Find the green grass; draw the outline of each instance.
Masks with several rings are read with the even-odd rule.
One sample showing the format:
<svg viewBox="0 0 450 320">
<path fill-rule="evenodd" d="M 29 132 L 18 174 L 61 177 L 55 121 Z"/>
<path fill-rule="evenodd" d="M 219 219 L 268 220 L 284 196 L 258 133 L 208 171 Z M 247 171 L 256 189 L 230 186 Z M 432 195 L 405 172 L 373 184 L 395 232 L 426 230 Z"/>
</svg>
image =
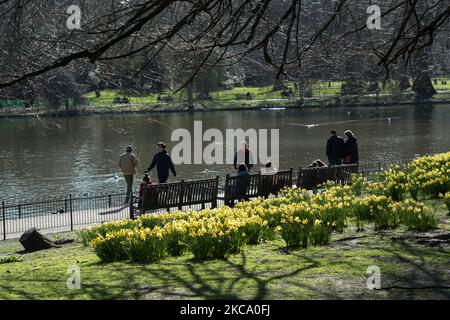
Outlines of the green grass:
<svg viewBox="0 0 450 320">
<path fill-rule="evenodd" d="M 240 87 L 236 87 L 230 90 L 219 90 L 211 92 L 210 95 L 213 99 L 212 103 L 204 100 L 203 104 L 232 104 L 257 105 L 259 101 L 248 101 L 244 99 L 237 99 L 237 95 L 244 95 L 248 92 L 252 93 L 253 100 L 265 100 L 276 99 L 287 100 L 281 95 L 281 91 L 273 91 L 273 85 L 268 86 L 252 87 L 253 86 Z M 165 91 L 157 94 L 141 95 L 136 95 L 132 93 L 123 92 L 118 90 L 105 90 L 101 92 L 101 97 L 97 98 L 93 92 L 84 95 L 94 106 L 111 105 L 114 98 L 118 96 L 126 96 L 130 98 L 130 103 L 135 104 L 158 104 L 157 96 L 173 96 L 174 103 L 181 103 L 186 101 L 186 93 L 182 91 L 174 95 L 169 91 Z M 313 97 L 320 98 L 330 98 L 339 96 L 343 81 L 332 81 L 331 83 L 323 81 L 317 81 L 312 86 Z M 450 90 L 450 77 L 441 77 L 436 79 L 438 80 L 438 85 L 435 85 L 436 90 Z M 285 85 L 294 90 L 294 98 L 299 96 L 295 89 L 294 83 L 288 81 Z M 390 85 L 387 85 L 381 93 L 389 94 L 393 92 Z M 447 85 L 440 85 L 442 80 L 447 80 Z"/>
<path fill-rule="evenodd" d="M 163 92 L 159 94 L 138 95 L 131 93 L 118 90 L 101 90 L 101 95 L 98 99 L 93 91 L 83 96 L 95 105 L 112 105 L 115 97 L 121 97 L 125 96 L 130 98 L 130 103 L 135 104 L 156 104 L 158 95 L 164 96 L 171 95 L 169 92 Z"/>
<path fill-rule="evenodd" d="M 434 88 L 437 90 L 450 90 L 450 77 L 437 77 L 432 79 L 433 81 Z M 434 84 L 434 80 L 435 78 L 438 82 L 438 84 Z M 448 83 L 446 84 L 441 84 L 442 81 L 446 81 Z"/>
<path fill-rule="evenodd" d="M 134 111 L 157 110 L 178 109 L 187 103 L 187 96 L 184 89 L 174 95 L 169 89 L 159 93 L 149 94 L 140 94 L 119 90 L 103 90 L 100 97 L 98 99 L 93 91 L 84 95 L 89 102 L 88 111 L 106 112 L 115 111 Z M 280 107 L 291 105 L 296 102 L 290 101 L 281 95 L 281 91 L 273 91 L 273 85 L 256 87 L 257 86 L 236 87 L 230 90 L 218 90 L 210 93 L 212 100 L 197 101 L 195 93 L 194 98 L 196 106 L 212 109 L 244 107 L 255 107 L 259 106 L 270 107 Z M 313 97 L 307 101 L 307 107 L 322 107 L 327 105 L 336 98 L 344 100 L 348 98 L 340 96 L 342 81 L 333 81 L 330 83 L 326 81 L 317 81 L 312 86 L 312 91 Z M 450 99 L 450 77 L 437 77 L 438 83 L 435 87 L 437 91 L 448 91 L 448 93 L 439 93 L 434 98 L 438 100 Z M 0 100 L 0 106 L 7 107 L 12 107 L 18 111 L 23 109 L 23 101 L 18 99 Z M 127 96 L 130 100 L 130 105 L 126 106 L 119 104 L 113 104 L 113 98 Z M 393 91 L 393 88 L 388 84 L 380 93 L 389 94 L 394 94 L 392 98 L 395 102 L 398 98 Z M 159 103 L 157 99 L 158 95 L 163 96 L 171 96 L 173 99 L 173 103 Z M 299 95 L 295 89 L 294 82 L 286 82 L 285 85 L 291 88 L 294 92 L 293 97 L 298 99 Z M 244 95 L 251 91 L 253 99 L 249 101 L 245 99 L 237 99 L 236 95 Z M 358 97 L 358 101 L 373 101 L 373 97 L 365 96 Z M 45 101 L 37 99 L 35 105 L 41 107 L 45 106 Z M 441 80 L 446 80 L 448 85 L 442 85 Z M 385 99 L 389 100 L 389 96 Z"/>
<path fill-rule="evenodd" d="M 320 96 L 318 97 L 325 96 L 329 96 L 331 97 L 340 95 L 341 89 L 341 87 L 343 83 L 342 81 L 332 81 L 330 87 L 328 82 L 318 82 L 314 83 L 313 88 L 313 96 Z"/>
<path fill-rule="evenodd" d="M 450 299 L 450 289 L 439 288 L 417 289 L 421 287 L 440 287 L 450 284 L 450 276 L 448 272 L 449 242 L 436 246 L 430 246 L 419 242 L 418 236 L 431 236 L 450 232 L 449 219 L 442 201 L 427 201 L 434 209 L 441 220 L 438 230 L 425 234 L 413 233 L 402 230 L 375 232 L 370 226 L 363 232 L 356 232 L 352 226 L 343 234 L 334 234 L 332 245 L 287 251 L 281 238 L 254 246 L 248 246 L 242 254 L 233 255 L 229 259 L 203 262 L 194 262 L 191 255 L 167 259 L 154 264 L 121 262 L 103 264 L 91 250 L 77 243 L 68 244 L 60 248 L 25 254 L 15 253 L 22 248 L 16 241 L 0 242 L 0 257 L 19 256 L 22 261 L 0 264 L 0 299 L 342 299 L 429 298 Z M 365 272 L 369 265 L 378 265 L 381 269 L 383 288 L 392 286 L 411 287 L 415 289 L 370 290 L 366 288 Z M 81 271 L 81 290 L 67 289 L 66 282 L 68 277 L 67 270 L 70 265 L 77 265 Z M 356 238 L 346 240 L 347 236 Z"/>
</svg>

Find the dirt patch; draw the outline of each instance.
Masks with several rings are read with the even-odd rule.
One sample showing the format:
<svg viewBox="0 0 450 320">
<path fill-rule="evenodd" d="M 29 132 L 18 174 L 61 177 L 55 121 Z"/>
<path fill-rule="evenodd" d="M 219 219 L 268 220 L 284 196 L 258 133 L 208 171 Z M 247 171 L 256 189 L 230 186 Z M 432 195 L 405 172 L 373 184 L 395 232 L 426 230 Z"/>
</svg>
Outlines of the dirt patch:
<svg viewBox="0 0 450 320">
<path fill-rule="evenodd" d="M 434 235 L 414 236 L 412 235 L 408 236 L 396 237 L 391 237 L 391 240 L 395 242 L 398 241 L 403 241 L 407 240 L 419 245 L 423 245 L 433 247 L 441 245 L 450 245 L 450 233 L 446 233 L 442 234 Z"/>
</svg>

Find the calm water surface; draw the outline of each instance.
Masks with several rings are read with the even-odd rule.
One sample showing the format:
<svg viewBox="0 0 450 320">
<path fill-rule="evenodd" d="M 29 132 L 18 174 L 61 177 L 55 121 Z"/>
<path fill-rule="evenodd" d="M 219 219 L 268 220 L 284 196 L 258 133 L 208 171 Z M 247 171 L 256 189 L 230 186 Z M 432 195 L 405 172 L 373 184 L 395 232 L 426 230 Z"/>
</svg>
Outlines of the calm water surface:
<svg viewBox="0 0 450 320">
<path fill-rule="evenodd" d="M 325 145 L 329 130 L 334 128 L 341 134 L 349 128 L 358 137 L 361 160 L 388 160 L 412 158 L 416 154 L 443 152 L 450 150 L 450 104 L 430 107 L 345 108 L 322 110 L 283 110 L 218 112 L 186 114 L 168 114 L 112 115 L 60 118 L 0 119 L 0 201 L 16 201 L 20 199 L 40 199 L 69 194 L 124 192 L 125 184 L 118 167 L 118 158 L 127 144 L 132 144 L 140 154 L 139 172 L 143 172 L 148 165 L 155 151 L 155 142 L 164 141 L 168 144 L 169 152 L 176 142 L 170 142 L 172 130 L 179 128 L 193 129 L 193 122 L 200 119 L 203 123 L 203 129 L 216 128 L 222 131 L 235 128 L 280 129 L 280 168 L 285 169 L 307 165 L 315 158 L 326 160 Z M 231 165 L 178 165 L 178 179 L 203 178 L 233 173 Z M 113 179 L 117 172 L 119 179 Z"/>
</svg>

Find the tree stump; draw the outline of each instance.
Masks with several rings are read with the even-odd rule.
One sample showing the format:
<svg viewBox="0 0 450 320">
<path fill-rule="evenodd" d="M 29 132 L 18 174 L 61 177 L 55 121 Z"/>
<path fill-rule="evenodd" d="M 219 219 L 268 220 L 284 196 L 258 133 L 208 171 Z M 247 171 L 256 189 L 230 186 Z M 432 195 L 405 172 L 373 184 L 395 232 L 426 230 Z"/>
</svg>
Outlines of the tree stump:
<svg viewBox="0 0 450 320">
<path fill-rule="evenodd" d="M 21 236 L 21 237 L 19 241 L 25 249 L 27 251 L 35 251 L 47 249 L 52 248 L 57 248 L 59 247 L 50 240 L 45 237 L 36 230 L 36 228 L 32 228 L 28 230 Z"/>
</svg>

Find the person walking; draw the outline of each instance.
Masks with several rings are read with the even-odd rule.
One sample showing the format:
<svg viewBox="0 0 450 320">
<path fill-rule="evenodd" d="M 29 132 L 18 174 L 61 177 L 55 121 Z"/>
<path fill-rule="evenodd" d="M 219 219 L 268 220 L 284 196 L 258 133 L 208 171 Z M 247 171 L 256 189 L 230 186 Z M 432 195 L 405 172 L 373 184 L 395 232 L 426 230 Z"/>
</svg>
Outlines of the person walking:
<svg viewBox="0 0 450 320">
<path fill-rule="evenodd" d="M 359 162 L 359 157 L 357 140 L 352 131 L 348 130 L 344 132 L 346 139 L 346 140 L 344 144 L 344 164 L 355 164 Z"/>
<path fill-rule="evenodd" d="M 331 130 L 330 133 L 330 137 L 327 142 L 326 149 L 326 154 L 328 158 L 329 164 L 330 166 L 335 165 L 341 165 L 344 157 L 344 141 L 342 137 L 338 136 L 335 130 Z"/>
<path fill-rule="evenodd" d="M 238 163 L 244 163 L 247 168 L 249 172 L 250 172 L 253 167 L 254 162 L 255 163 L 253 155 L 248 146 L 247 142 L 243 141 L 241 143 L 241 148 L 235 153 L 234 158 L 234 167 L 237 172 L 238 170 Z"/>
<path fill-rule="evenodd" d="M 175 177 L 177 176 L 176 171 L 170 156 L 166 149 L 166 144 L 160 141 L 157 145 L 157 153 L 155 154 L 151 163 L 147 170 L 149 172 L 156 166 L 159 183 L 166 183 L 168 179 L 169 175 L 169 169 Z"/>
<path fill-rule="evenodd" d="M 132 191 L 132 186 L 133 182 L 134 174 L 136 174 L 136 168 L 139 162 L 136 156 L 132 153 L 132 149 L 131 145 L 126 147 L 126 152 L 121 155 L 119 161 L 119 166 L 124 176 L 127 185 L 127 189 L 125 203 L 127 204 L 129 203 Z"/>
</svg>

